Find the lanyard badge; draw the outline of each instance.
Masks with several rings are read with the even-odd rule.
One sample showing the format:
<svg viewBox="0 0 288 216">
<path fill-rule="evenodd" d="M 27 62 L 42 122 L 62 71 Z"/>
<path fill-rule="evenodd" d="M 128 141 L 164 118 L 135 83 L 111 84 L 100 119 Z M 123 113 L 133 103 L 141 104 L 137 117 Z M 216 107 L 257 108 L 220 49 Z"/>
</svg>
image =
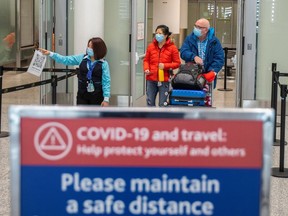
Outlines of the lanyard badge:
<svg viewBox="0 0 288 216">
<path fill-rule="evenodd" d="M 88 80 L 87 91 L 88 92 L 94 92 L 95 88 L 94 89 L 94 85 L 92 80 L 90 80 L 89 82 Z"/>
<path fill-rule="evenodd" d="M 93 65 L 92 65 L 90 60 L 88 60 L 88 68 L 87 77 L 88 81 L 87 88 L 87 92 L 94 92 L 95 88 L 92 80 L 92 73 L 96 64 L 96 63 L 95 61 Z"/>
</svg>

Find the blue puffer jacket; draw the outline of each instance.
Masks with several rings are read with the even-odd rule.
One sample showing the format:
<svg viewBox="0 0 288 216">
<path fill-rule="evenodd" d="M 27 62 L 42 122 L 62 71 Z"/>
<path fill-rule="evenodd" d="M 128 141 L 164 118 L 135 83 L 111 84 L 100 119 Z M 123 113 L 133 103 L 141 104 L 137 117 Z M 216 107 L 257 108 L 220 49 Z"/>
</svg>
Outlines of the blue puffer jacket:
<svg viewBox="0 0 288 216">
<path fill-rule="evenodd" d="M 204 65 L 204 72 L 213 71 L 217 73 L 221 70 L 224 64 L 224 52 L 220 42 L 215 36 L 214 33 L 214 28 L 210 28 L 208 32 L 208 41 L 207 45 L 206 50 Z M 199 56 L 198 51 L 197 39 L 198 39 L 192 32 L 191 34 L 187 36 L 180 50 L 180 55 L 182 59 L 186 62 L 189 62 L 194 61 L 195 56 Z"/>
</svg>

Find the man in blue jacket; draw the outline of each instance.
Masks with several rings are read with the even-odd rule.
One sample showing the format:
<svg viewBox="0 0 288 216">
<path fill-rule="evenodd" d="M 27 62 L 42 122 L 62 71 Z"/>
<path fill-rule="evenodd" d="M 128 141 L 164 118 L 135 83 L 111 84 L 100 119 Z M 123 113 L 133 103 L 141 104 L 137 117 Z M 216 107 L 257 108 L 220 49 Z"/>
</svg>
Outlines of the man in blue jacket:
<svg viewBox="0 0 288 216">
<path fill-rule="evenodd" d="M 181 57 L 185 62 L 189 62 L 193 61 L 198 64 L 204 66 L 204 71 L 207 72 L 213 71 L 217 73 L 221 70 L 224 64 L 224 54 L 223 49 L 219 40 L 215 36 L 214 32 L 214 28 L 210 27 L 209 20 L 202 18 L 197 20 L 194 26 L 193 32 L 187 36 L 182 46 L 180 51 Z"/>
<path fill-rule="evenodd" d="M 203 18 L 197 20 L 194 26 L 193 32 L 186 37 L 180 50 L 180 55 L 182 59 L 186 62 L 194 62 L 199 65 L 203 65 L 204 69 L 204 73 L 213 74 L 213 78 L 207 81 L 212 81 L 217 74 L 222 68 L 224 64 L 224 54 L 222 46 L 219 40 L 215 36 L 214 32 L 214 28 L 211 28 L 208 20 Z M 215 85 L 216 87 L 216 82 Z"/>
</svg>

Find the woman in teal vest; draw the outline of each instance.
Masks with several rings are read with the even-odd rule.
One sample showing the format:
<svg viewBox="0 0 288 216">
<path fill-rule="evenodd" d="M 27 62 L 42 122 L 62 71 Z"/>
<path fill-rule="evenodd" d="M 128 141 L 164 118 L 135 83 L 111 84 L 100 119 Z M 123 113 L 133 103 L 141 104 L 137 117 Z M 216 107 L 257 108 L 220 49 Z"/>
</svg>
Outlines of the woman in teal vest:
<svg viewBox="0 0 288 216">
<path fill-rule="evenodd" d="M 66 65 L 79 65 L 78 82 L 77 105 L 96 105 L 107 106 L 109 105 L 110 91 L 110 72 L 108 62 L 104 58 L 107 53 L 107 48 L 105 43 L 100 37 L 96 37 L 89 40 L 87 46 L 86 53 L 77 55 L 65 56 L 43 49 L 39 49 L 44 55 L 48 55 L 58 63 Z"/>
</svg>

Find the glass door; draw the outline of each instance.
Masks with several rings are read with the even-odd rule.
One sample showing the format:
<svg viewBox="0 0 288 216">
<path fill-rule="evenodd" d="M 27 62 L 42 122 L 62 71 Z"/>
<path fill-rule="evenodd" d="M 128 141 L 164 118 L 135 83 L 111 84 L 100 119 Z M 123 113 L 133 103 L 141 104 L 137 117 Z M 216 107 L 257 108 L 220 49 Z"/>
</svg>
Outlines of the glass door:
<svg viewBox="0 0 288 216">
<path fill-rule="evenodd" d="M 221 36 L 219 39 L 220 40 L 223 47 L 230 47 L 232 43 L 232 24 L 233 18 L 232 14 L 233 10 L 233 2 L 219 2 L 217 3 L 217 7 L 216 24 L 216 35 Z"/>
<path fill-rule="evenodd" d="M 109 64 L 111 79 L 111 92 L 110 105 L 114 106 L 118 106 L 125 107 L 130 106 L 131 90 L 130 84 L 131 82 L 130 54 L 131 50 L 131 0 L 104 0 L 104 40 L 107 46 L 108 50 L 106 58 Z"/>
<path fill-rule="evenodd" d="M 200 18 L 204 18 L 208 20 L 209 20 L 211 27 L 215 27 L 214 23 L 215 11 L 215 2 L 213 1 L 203 1 L 199 2 L 199 16 L 195 21 Z"/>
<path fill-rule="evenodd" d="M 108 48 L 107 59 L 109 63 L 111 78 L 111 98 L 110 104 L 113 106 L 145 106 L 145 79 L 142 67 L 144 55 L 145 55 L 146 29 L 146 0 L 105 0 L 104 3 L 105 7 L 104 16 L 104 38 Z"/>
<path fill-rule="evenodd" d="M 54 15 L 54 1 L 45 0 L 40 3 L 40 22 L 39 35 L 40 39 L 39 43 L 39 47 L 49 50 L 53 50 L 53 35 L 54 23 L 53 19 Z M 40 94 L 41 104 L 51 104 L 51 94 L 48 93 L 51 92 L 51 85 L 42 85 L 41 87 Z M 46 80 L 51 78 L 51 74 L 49 73 L 42 73 L 41 78 L 41 80 Z M 52 63 L 53 63 L 50 58 L 47 58 L 46 64 L 45 68 L 52 68 Z M 50 102 L 47 100 L 50 99 Z"/>
<path fill-rule="evenodd" d="M 210 25 L 215 29 L 215 34 L 220 41 L 223 47 L 236 47 L 237 23 L 237 10 L 238 0 L 189 0 L 188 3 L 189 8 L 188 9 L 188 31 L 192 31 L 195 21 L 200 18 L 205 18 L 210 21 Z"/>
<path fill-rule="evenodd" d="M 49 50 L 53 51 L 65 56 L 72 53 L 74 47 L 72 41 L 74 40 L 73 35 L 73 28 L 72 28 L 74 20 L 73 7 L 74 7 L 73 0 L 68 1 L 44 0 L 40 4 L 40 47 Z M 65 79 L 58 82 L 57 85 L 56 103 L 58 104 L 73 105 L 73 78 L 68 78 L 70 79 Z M 47 84 L 41 86 L 41 91 L 40 95 L 42 104 L 53 104 L 52 94 L 53 96 L 51 85 Z M 46 80 L 51 79 L 51 75 L 55 75 L 59 78 L 68 74 L 65 72 L 43 72 L 41 76 L 41 80 Z M 46 68 L 61 69 L 69 69 L 64 65 L 60 64 L 56 64 L 51 58 L 47 58 Z"/>
<path fill-rule="evenodd" d="M 146 106 L 145 85 L 145 76 L 143 72 L 143 61 L 145 56 L 146 44 L 146 26 L 147 0 L 132 0 L 132 27 L 131 50 L 131 80 L 132 106 Z"/>
</svg>

